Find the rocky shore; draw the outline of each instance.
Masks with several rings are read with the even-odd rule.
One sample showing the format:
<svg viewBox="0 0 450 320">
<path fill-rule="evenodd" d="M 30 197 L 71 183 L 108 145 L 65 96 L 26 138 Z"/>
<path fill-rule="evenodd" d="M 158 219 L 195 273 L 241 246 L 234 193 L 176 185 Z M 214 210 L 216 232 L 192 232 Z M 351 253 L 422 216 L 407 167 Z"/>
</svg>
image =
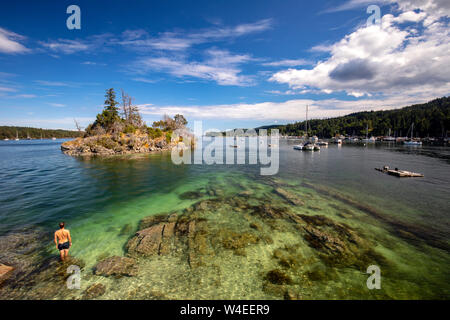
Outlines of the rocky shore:
<svg viewBox="0 0 450 320">
<path fill-rule="evenodd" d="M 352 217 L 363 212 L 354 205 L 346 207 L 343 202 L 330 205 L 337 214 L 331 214 L 316 204 L 311 193 L 273 178 L 258 188 L 250 189 L 243 185 L 236 186 L 239 191 L 230 193 L 227 188 L 234 180 L 221 184 L 211 181 L 201 188 L 187 190 L 177 195 L 180 200 L 191 201 L 190 205 L 179 210 L 149 215 L 141 219 L 138 226 L 120 228 L 120 234 L 129 237 L 123 244 L 123 254 L 98 256 L 89 266 L 75 257 L 61 264 L 55 256 L 50 257 L 36 247 L 41 239 L 50 235 L 37 230 L 9 234 L 0 238 L 0 263 L 13 268 L 1 268 L 6 276 L 0 286 L 0 295 L 6 299 L 160 299 L 215 298 L 308 299 L 315 298 L 329 288 L 341 283 L 349 273 L 358 278 L 356 283 L 365 284 L 367 266 L 374 264 L 382 268 L 386 283 L 393 280 L 388 277 L 396 267 L 386 256 L 375 249 L 377 245 L 371 237 L 359 228 L 346 223 L 345 217 Z M 330 297 L 391 298 L 392 290 L 367 291 L 363 284 L 356 288 L 351 285 L 341 287 L 330 293 Z M 81 266 L 83 280 L 81 290 L 68 290 L 65 285 L 68 275 L 65 269 L 72 264 Z"/>
<path fill-rule="evenodd" d="M 140 133 L 130 134 L 121 133 L 117 134 L 107 134 L 82 138 L 77 138 L 73 140 L 65 142 L 61 145 L 61 150 L 66 154 L 73 156 L 90 156 L 97 155 L 101 156 L 130 154 L 139 153 L 147 153 L 157 151 L 169 150 L 179 143 L 179 138 L 173 138 L 165 134 L 160 137 L 152 139 L 146 134 L 138 134 Z"/>
</svg>

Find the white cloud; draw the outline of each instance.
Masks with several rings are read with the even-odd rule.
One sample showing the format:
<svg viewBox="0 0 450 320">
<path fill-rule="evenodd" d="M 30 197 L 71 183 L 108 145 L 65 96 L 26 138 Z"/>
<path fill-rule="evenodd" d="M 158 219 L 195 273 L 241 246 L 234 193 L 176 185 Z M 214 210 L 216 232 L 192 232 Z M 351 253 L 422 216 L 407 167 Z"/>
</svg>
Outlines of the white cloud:
<svg viewBox="0 0 450 320">
<path fill-rule="evenodd" d="M 55 103 L 47 103 L 51 106 L 56 107 L 65 107 L 66 105 L 65 104 Z"/>
<path fill-rule="evenodd" d="M 14 88 L 8 87 L 4 87 L 0 86 L 0 92 L 15 92 L 18 91 Z"/>
<path fill-rule="evenodd" d="M 185 50 L 195 45 L 205 43 L 224 41 L 254 33 L 260 32 L 271 28 L 272 23 L 272 19 L 264 19 L 251 23 L 241 24 L 234 26 L 216 26 L 206 29 L 190 32 L 165 32 L 153 37 L 144 30 L 127 30 L 122 33 L 122 40 L 117 43 L 132 49 L 137 49 L 146 50 L 151 49 L 171 51 L 180 51 Z"/>
<path fill-rule="evenodd" d="M 39 80 L 35 80 L 34 82 L 40 85 L 45 86 L 49 86 L 64 87 L 68 87 L 73 86 L 70 84 L 65 82 L 57 81 L 53 81 Z"/>
<path fill-rule="evenodd" d="M 280 67 L 291 67 L 305 65 L 311 64 L 311 62 L 307 60 L 303 59 L 284 59 L 286 60 L 275 61 L 261 64 L 265 66 Z"/>
<path fill-rule="evenodd" d="M 419 99 L 414 96 L 404 96 L 402 97 L 394 97 L 383 100 L 377 100 L 367 99 L 356 101 L 347 101 L 335 99 L 316 100 L 308 99 L 300 99 L 288 100 L 284 102 L 265 102 L 249 104 L 245 103 L 200 106 L 196 105 L 188 106 L 158 106 L 151 104 L 144 104 L 138 105 L 141 113 L 145 115 L 161 116 L 167 114 L 172 116 L 179 113 L 191 119 L 245 120 L 269 121 L 280 120 L 294 121 L 304 119 L 305 115 L 305 107 L 309 104 L 309 118 L 324 118 L 340 116 L 359 111 L 381 110 L 394 109 L 417 103 L 423 103 L 433 98 L 429 97 Z"/>
<path fill-rule="evenodd" d="M 25 40 L 25 37 L 21 35 L 15 33 L 2 28 L 0 28 L 0 52 L 5 53 L 11 54 L 18 53 L 25 53 L 30 51 L 30 49 L 26 48 L 24 45 L 19 42 Z"/>
<path fill-rule="evenodd" d="M 109 34 L 100 34 L 98 35 L 91 36 L 85 39 L 78 39 L 74 40 L 70 39 L 61 39 L 45 41 L 39 41 L 40 45 L 52 52 L 56 52 L 66 54 L 70 54 L 82 52 L 87 52 L 97 50 L 107 45 L 116 43 L 115 39 Z"/>
<path fill-rule="evenodd" d="M 156 83 L 158 80 L 144 78 L 140 77 L 137 77 L 132 79 L 134 81 L 146 83 Z"/>
<path fill-rule="evenodd" d="M 202 62 L 189 62 L 179 58 L 173 57 L 149 57 L 141 59 L 136 62 L 134 67 L 136 71 L 143 73 L 150 71 L 159 71 L 166 72 L 177 77 L 191 77 L 201 79 L 214 81 L 221 85 L 227 85 L 246 86 L 252 84 L 252 79 L 248 76 L 240 74 L 241 70 L 237 65 L 253 60 L 249 55 L 231 55 L 228 51 L 215 49 L 205 51 L 206 57 Z"/>
<path fill-rule="evenodd" d="M 0 119 L 0 125 L 18 126 L 37 127 L 45 129 L 61 129 L 76 130 L 73 117 L 65 117 L 63 118 L 56 118 L 44 119 L 32 118 L 24 119 L 26 118 L 14 119 Z M 84 117 L 77 117 L 76 119 L 82 126 L 86 126 L 94 120 L 94 118 Z"/>
<path fill-rule="evenodd" d="M 397 16 L 389 14 L 383 15 L 381 28 L 375 25 L 369 26 L 363 26 L 332 45 L 319 48 L 329 53 L 329 58 L 318 62 L 312 69 L 288 69 L 276 73 L 269 79 L 275 82 L 288 84 L 291 89 L 314 89 L 330 93 L 343 91 L 352 96 L 358 97 L 374 95 L 389 96 L 395 95 L 414 94 L 419 97 L 426 96 L 438 96 L 447 95 L 450 91 L 450 42 L 448 21 L 437 20 L 435 16 L 431 17 L 428 11 L 413 12 L 409 10 L 415 8 L 422 1 L 401 1 L 398 6 L 406 10 Z M 402 28 L 399 24 L 404 22 L 410 22 L 418 24 L 417 28 Z M 425 8 L 435 8 L 426 2 Z M 432 23 L 424 23 L 430 18 Z"/>
<path fill-rule="evenodd" d="M 81 41 L 64 39 L 58 39 L 60 40 L 45 42 L 41 42 L 42 45 L 47 48 L 53 51 L 57 52 L 61 52 L 67 54 L 88 50 L 90 47 L 88 44 Z"/>
</svg>

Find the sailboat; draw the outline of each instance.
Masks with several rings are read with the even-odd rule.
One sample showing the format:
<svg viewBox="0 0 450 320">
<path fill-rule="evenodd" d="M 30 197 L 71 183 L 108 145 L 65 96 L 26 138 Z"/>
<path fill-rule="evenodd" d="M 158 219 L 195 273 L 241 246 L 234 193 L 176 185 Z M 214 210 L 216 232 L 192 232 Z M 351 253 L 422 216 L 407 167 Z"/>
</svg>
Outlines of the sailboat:
<svg viewBox="0 0 450 320">
<path fill-rule="evenodd" d="M 374 143 L 376 141 L 375 137 L 371 136 L 372 137 L 368 138 L 368 123 L 366 126 L 366 138 L 362 139 L 363 142 L 367 142 Z"/>
<path fill-rule="evenodd" d="M 16 129 L 16 136 L 15 141 L 19 141 L 18 132 Z"/>
<path fill-rule="evenodd" d="M 405 145 L 414 146 L 422 145 L 422 142 L 421 141 L 417 141 L 413 140 L 413 135 L 414 123 L 412 123 L 411 128 L 411 139 L 407 141 L 404 141 L 404 143 Z"/>
<path fill-rule="evenodd" d="M 296 150 L 314 151 L 318 151 L 320 150 L 320 146 L 312 142 L 311 142 L 308 141 L 303 144 L 296 145 L 292 148 Z M 306 124 L 305 122 L 306 130 L 306 139 L 308 139 L 308 104 L 306 107 Z"/>
<path fill-rule="evenodd" d="M 395 142 L 396 140 L 396 138 L 391 136 L 391 130 L 389 127 L 389 131 L 388 136 L 383 139 L 385 141 L 391 142 Z"/>
</svg>

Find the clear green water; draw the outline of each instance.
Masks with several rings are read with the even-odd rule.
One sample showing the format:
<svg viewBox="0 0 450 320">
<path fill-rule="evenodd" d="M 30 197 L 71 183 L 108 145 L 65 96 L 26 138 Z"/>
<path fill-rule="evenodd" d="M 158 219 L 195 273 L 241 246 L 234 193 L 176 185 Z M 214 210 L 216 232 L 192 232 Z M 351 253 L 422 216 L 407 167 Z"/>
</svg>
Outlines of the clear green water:
<svg viewBox="0 0 450 320">
<path fill-rule="evenodd" d="M 63 155 L 59 149 L 60 141 L 0 142 L 0 235 L 6 236 L 19 232 L 27 226 L 48 232 L 49 237 L 37 239 L 39 259 L 56 254 L 50 234 L 60 220 L 65 220 L 73 238 L 71 255 L 84 261 L 86 265 L 82 272 L 82 290 L 53 290 L 51 297 L 43 289 L 52 278 L 12 291 L 3 287 L 5 298 L 51 298 L 59 299 L 80 298 L 89 285 L 100 282 L 108 289 L 101 299 L 137 299 L 154 298 L 177 299 L 283 299 L 286 290 L 303 299 L 449 299 L 449 232 L 450 158 L 448 149 L 432 147 L 409 149 L 399 146 L 360 147 L 356 146 L 330 147 L 317 153 L 292 151 L 292 141 L 281 141 L 279 174 L 273 177 L 259 176 L 259 167 L 246 165 L 235 166 L 215 165 L 176 166 L 171 163 L 169 154 L 156 154 L 122 158 L 98 159 L 80 159 Z M 246 246 L 244 254 L 218 248 L 203 267 L 191 269 L 186 260 L 175 255 L 140 258 L 138 262 L 140 271 L 137 277 L 109 278 L 92 275 L 92 269 L 100 259 L 113 255 L 126 256 L 125 245 L 135 232 L 142 218 L 160 213 L 181 212 L 198 201 L 210 198 L 219 199 L 223 204 L 217 209 L 203 212 L 212 231 L 231 230 L 238 232 L 255 232 L 248 225 L 254 223 L 261 225 L 258 236 L 272 239 Z M 288 208 L 296 214 L 311 216 L 325 216 L 336 223 L 348 225 L 380 258 L 367 257 L 367 262 L 381 263 L 382 290 L 370 290 L 366 288 L 367 273 L 354 266 L 329 266 L 317 248 L 313 248 L 291 222 L 284 220 L 270 221 L 262 219 L 234 206 L 231 199 L 242 197 L 242 191 L 248 191 L 244 200 L 255 206 L 264 202 Z M 385 165 L 425 173 L 424 179 L 401 179 L 381 174 L 372 168 Z M 290 284 L 274 285 L 266 280 L 267 272 L 276 269 L 282 270 L 294 281 Z M 294 206 L 273 191 L 279 186 L 302 200 L 305 204 Z M 277 249 L 297 260 L 294 267 L 285 267 L 274 254 Z M 180 195 L 189 191 L 205 192 L 200 199 L 181 199 Z M 223 192 L 213 196 L 206 193 L 211 186 Z M 409 230 L 414 236 L 404 237 Z"/>
</svg>

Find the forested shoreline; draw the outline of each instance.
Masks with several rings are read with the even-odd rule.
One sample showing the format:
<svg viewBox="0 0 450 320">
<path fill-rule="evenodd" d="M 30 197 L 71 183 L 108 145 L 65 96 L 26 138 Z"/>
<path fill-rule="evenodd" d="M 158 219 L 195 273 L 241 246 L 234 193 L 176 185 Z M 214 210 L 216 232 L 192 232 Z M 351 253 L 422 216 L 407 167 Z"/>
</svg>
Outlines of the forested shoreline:
<svg viewBox="0 0 450 320">
<path fill-rule="evenodd" d="M 80 137 L 80 132 L 76 131 L 67 130 L 59 129 L 45 129 L 29 127 L 9 126 L 0 126 L 0 139 L 15 139 L 17 134 L 19 139 L 25 139 L 29 138 L 34 139 L 49 139 L 54 137 L 57 138 L 73 138 Z"/>
<path fill-rule="evenodd" d="M 413 122 L 414 124 L 414 136 L 423 138 L 426 137 L 447 137 L 450 129 L 450 97 L 442 97 L 423 104 L 414 105 L 398 109 L 378 111 L 359 112 L 340 117 L 324 119 L 313 119 L 308 121 L 308 134 L 320 137 L 327 138 L 333 137 L 337 135 L 365 136 L 367 127 L 369 136 L 387 136 L 390 129 L 391 135 L 396 137 L 410 135 L 410 129 Z M 264 126 L 257 129 L 279 129 L 281 135 L 300 136 L 305 135 L 305 121 L 301 121 L 292 124 Z"/>
</svg>

